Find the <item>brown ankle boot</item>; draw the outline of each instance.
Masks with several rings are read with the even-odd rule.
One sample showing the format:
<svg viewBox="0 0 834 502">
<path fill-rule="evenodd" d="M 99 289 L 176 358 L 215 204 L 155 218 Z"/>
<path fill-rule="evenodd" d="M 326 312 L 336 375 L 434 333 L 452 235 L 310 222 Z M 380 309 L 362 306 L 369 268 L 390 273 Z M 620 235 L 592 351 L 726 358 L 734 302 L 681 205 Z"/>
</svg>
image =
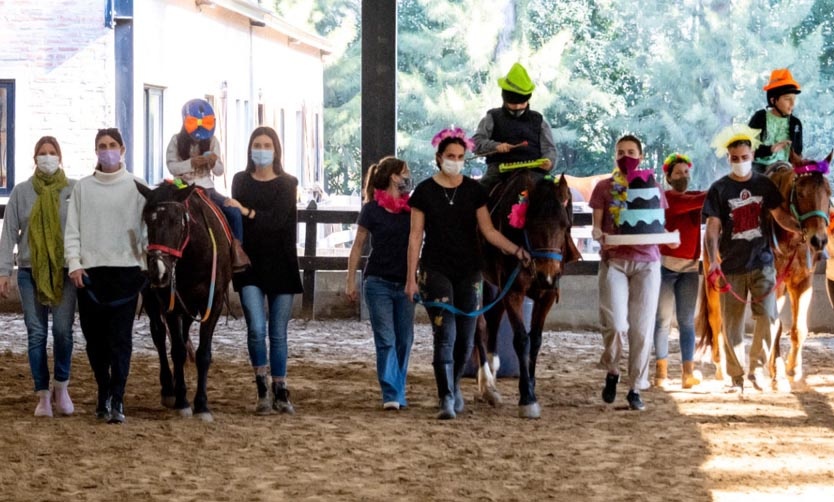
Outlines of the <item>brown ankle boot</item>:
<svg viewBox="0 0 834 502">
<path fill-rule="evenodd" d="M 667 367 L 667 359 L 658 359 L 656 362 L 656 371 L 654 383 L 654 387 L 660 387 L 662 388 L 666 386 L 668 382 Z"/>
<path fill-rule="evenodd" d="M 682 378 L 681 380 L 683 389 L 688 389 L 701 383 L 701 377 L 700 372 L 696 371 L 694 361 L 686 361 L 682 363 Z"/>
<path fill-rule="evenodd" d="M 234 239 L 232 245 L 232 269 L 233 273 L 243 272 L 252 265 L 248 256 L 245 252 L 240 241 L 238 239 Z"/>
</svg>

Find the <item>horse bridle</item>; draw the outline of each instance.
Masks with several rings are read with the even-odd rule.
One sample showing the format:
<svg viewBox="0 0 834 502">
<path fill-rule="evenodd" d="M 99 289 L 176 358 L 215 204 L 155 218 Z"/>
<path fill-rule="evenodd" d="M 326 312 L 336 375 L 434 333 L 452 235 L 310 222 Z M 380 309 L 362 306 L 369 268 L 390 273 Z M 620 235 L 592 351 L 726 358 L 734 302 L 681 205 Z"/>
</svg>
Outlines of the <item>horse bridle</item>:
<svg viewBox="0 0 834 502">
<path fill-rule="evenodd" d="M 799 213 L 796 207 L 796 180 L 801 176 L 808 176 L 814 173 L 808 173 L 806 174 L 800 174 L 796 175 L 792 183 L 789 203 L 789 207 L 792 214 L 798 221 L 801 225 L 804 221 L 814 217 L 820 217 L 824 220 L 827 227 L 830 223 L 830 218 L 828 213 L 818 209 L 799 214 Z"/>
<path fill-rule="evenodd" d="M 168 205 L 185 208 L 184 217 L 181 222 L 181 223 L 184 228 L 184 237 L 182 243 L 175 248 L 170 247 L 163 244 L 155 243 L 149 243 L 147 247 L 147 252 L 155 254 L 163 254 L 172 256 L 176 258 L 181 258 L 184 251 L 190 240 L 190 229 L 189 222 L 190 218 L 189 213 L 189 204 L 187 199 L 184 203 L 165 201 L 167 202 L 159 202 L 158 206 Z"/>
<path fill-rule="evenodd" d="M 554 260 L 559 262 L 563 262 L 563 255 L 558 249 L 552 248 L 532 248 L 529 239 L 526 227 L 523 231 L 524 241 L 524 246 L 532 258 L 538 258 Z"/>
</svg>

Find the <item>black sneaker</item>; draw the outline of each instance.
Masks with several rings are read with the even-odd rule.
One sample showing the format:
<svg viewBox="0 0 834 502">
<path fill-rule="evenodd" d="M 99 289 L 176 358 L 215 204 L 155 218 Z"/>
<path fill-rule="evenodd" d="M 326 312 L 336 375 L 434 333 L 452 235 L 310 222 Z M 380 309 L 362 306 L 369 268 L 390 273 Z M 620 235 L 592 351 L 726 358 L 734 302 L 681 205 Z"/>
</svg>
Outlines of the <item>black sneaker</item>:
<svg viewBox="0 0 834 502">
<path fill-rule="evenodd" d="M 645 409 L 645 405 L 640 396 L 639 392 L 632 390 L 630 390 L 627 395 L 627 400 L 629 404 L 629 409 L 637 411 L 642 411 Z"/>
<path fill-rule="evenodd" d="M 605 402 L 610 404 L 614 402 L 616 397 L 616 389 L 619 379 L 619 374 L 610 374 L 610 373 L 606 375 L 605 382 L 605 386 L 602 392 L 602 398 Z"/>
</svg>

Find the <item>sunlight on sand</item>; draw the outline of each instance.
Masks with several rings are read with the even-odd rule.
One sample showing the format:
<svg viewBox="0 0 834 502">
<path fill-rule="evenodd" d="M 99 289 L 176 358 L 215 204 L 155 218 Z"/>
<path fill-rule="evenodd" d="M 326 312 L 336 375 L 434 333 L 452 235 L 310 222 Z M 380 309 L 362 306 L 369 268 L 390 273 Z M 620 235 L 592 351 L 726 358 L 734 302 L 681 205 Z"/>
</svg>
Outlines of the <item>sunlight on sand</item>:
<svg viewBox="0 0 834 502">
<path fill-rule="evenodd" d="M 743 396 L 726 393 L 723 381 L 707 380 L 689 391 L 673 385 L 666 390 L 677 403 L 680 412 L 696 421 L 710 453 L 700 467 L 707 480 L 712 500 L 717 502 L 808 501 L 834 500 L 834 393 L 834 374 L 812 374 L 799 384 L 793 384 L 793 392 L 757 391 L 746 386 Z"/>
</svg>

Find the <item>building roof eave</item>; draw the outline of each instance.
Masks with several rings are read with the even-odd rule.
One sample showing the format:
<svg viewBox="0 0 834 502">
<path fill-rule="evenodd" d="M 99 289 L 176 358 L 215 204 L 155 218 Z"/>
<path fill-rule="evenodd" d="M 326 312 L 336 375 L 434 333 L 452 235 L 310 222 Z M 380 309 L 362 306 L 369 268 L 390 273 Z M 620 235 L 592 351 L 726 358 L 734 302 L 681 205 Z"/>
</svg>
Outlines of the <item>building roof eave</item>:
<svg viewBox="0 0 834 502">
<path fill-rule="evenodd" d="M 256 24 L 273 30 L 288 37 L 291 44 L 302 44 L 318 50 L 323 54 L 331 54 L 333 49 L 330 42 L 325 38 L 294 25 L 279 16 L 273 11 L 258 5 L 248 0 L 203 0 L 208 5 L 213 5 L 245 17 Z"/>
</svg>

